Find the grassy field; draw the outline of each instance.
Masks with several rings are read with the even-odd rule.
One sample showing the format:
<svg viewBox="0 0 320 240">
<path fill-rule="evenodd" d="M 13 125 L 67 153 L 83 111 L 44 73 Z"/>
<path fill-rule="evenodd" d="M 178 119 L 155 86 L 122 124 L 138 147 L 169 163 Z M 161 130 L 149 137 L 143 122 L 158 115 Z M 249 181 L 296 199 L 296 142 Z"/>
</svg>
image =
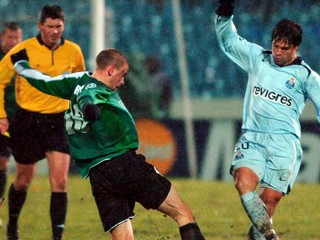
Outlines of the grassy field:
<svg viewBox="0 0 320 240">
<path fill-rule="evenodd" d="M 232 183 L 213 182 L 185 179 L 171 179 L 185 201 L 190 205 L 207 240 L 231 239 L 235 240 L 246 239 L 246 233 L 250 223 L 240 204 L 236 191 Z M 320 239 L 319 225 L 320 221 L 320 185 L 310 185 L 296 184 L 291 194 L 282 200 L 274 217 L 274 225 L 281 239 L 304 239 L 313 240 Z M 64 240 L 89 240 L 110 239 L 110 235 L 103 232 L 98 213 L 91 192 L 88 180 L 84 180 L 77 176 L 71 176 L 69 182 L 69 205 Z M 49 212 L 49 202 L 50 194 L 48 178 L 37 176 L 33 182 L 20 218 L 20 236 L 22 240 L 51 240 L 51 235 Z M 180 240 L 177 226 L 172 219 L 156 211 L 148 211 L 137 205 L 135 210 L 136 216 L 133 220 L 133 225 L 135 233 L 135 239 L 152 240 Z M 7 201 L 0 209 L 0 216 L 6 223 L 7 217 Z M 1 227 L 0 232 L 0 239 L 5 239 L 5 228 Z M 12 182 L 12 176 L 9 177 L 8 185 Z"/>
</svg>

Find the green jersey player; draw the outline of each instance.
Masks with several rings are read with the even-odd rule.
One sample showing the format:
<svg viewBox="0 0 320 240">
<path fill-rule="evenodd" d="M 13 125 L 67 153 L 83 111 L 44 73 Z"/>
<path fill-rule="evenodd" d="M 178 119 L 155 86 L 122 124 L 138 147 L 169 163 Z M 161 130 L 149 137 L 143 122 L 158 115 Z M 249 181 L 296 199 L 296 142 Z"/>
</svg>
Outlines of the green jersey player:
<svg viewBox="0 0 320 240">
<path fill-rule="evenodd" d="M 84 178 L 89 177 L 92 189 L 103 226 L 105 231 L 110 231 L 113 239 L 134 239 L 131 220 L 134 216 L 134 203 L 138 202 L 147 209 L 155 209 L 172 217 L 178 224 L 182 240 L 200 240 L 204 239 L 190 208 L 183 202 L 169 180 L 162 176 L 153 166 L 146 162 L 144 156 L 135 152 L 138 147 L 138 137 L 134 121 L 131 115 L 123 104 L 116 90 L 124 84 L 124 79 L 129 70 L 128 60 L 121 52 L 115 49 L 107 49 L 100 52 L 96 59 L 96 69 L 93 73 L 83 72 L 67 74 L 52 78 L 30 67 L 26 50 L 22 50 L 10 56 L 18 73 L 23 76 L 36 88 L 48 94 L 70 100 L 70 106 L 65 115 L 65 124 L 72 158 Z"/>
</svg>

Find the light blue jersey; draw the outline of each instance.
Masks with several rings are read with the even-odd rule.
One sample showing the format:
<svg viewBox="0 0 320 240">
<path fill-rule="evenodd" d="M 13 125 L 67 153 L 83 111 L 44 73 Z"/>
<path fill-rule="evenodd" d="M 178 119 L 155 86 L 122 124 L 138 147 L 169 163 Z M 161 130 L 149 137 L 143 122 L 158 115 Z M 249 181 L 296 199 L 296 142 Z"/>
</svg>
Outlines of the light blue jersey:
<svg viewBox="0 0 320 240">
<path fill-rule="evenodd" d="M 285 194 L 288 194 L 292 188 L 300 168 L 302 156 L 302 148 L 299 140 L 301 136 L 301 130 L 299 118 L 305 106 L 307 99 L 311 99 L 316 109 L 318 121 L 320 118 L 320 76 L 311 69 L 305 62 L 298 58 L 291 64 L 287 66 L 279 66 L 275 64 L 273 57 L 272 52 L 267 50 L 256 44 L 251 43 L 239 36 L 233 22 L 233 15 L 229 18 L 216 16 L 216 32 L 219 44 L 221 48 L 228 57 L 248 73 L 248 79 L 244 102 L 242 130 L 244 132 L 237 142 L 229 173 L 233 174 L 233 170 L 244 167 L 249 168 L 259 177 L 261 187 L 269 187 Z"/>
<path fill-rule="evenodd" d="M 217 38 L 220 46 L 227 56 L 248 73 L 248 80 L 244 102 L 242 131 L 246 132 L 249 131 L 274 134 L 281 134 L 290 133 L 299 138 L 301 137 L 301 129 L 299 121 L 299 117 L 304 109 L 307 99 L 311 99 L 316 109 L 318 122 L 320 119 L 320 77 L 305 62 L 298 58 L 290 65 L 281 67 L 275 64 L 272 56 L 272 52 L 267 50 L 256 44 L 250 43 L 238 35 L 235 27 L 232 21 L 233 17 L 228 18 L 216 16 L 215 22 Z"/>
</svg>

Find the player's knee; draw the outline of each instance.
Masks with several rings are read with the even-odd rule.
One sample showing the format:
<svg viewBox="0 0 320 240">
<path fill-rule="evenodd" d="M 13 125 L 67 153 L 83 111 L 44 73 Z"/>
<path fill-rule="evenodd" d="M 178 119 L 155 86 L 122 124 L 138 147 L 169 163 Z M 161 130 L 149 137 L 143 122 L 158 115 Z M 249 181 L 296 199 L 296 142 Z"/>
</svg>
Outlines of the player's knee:
<svg viewBox="0 0 320 240">
<path fill-rule="evenodd" d="M 235 182 L 235 186 L 239 193 L 242 194 L 243 194 L 254 191 L 255 187 L 256 186 L 252 183 L 246 180 L 244 181 L 241 180 L 243 179 L 239 179 Z"/>
<path fill-rule="evenodd" d="M 63 177 L 53 178 L 52 176 L 51 181 L 51 187 L 54 192 L 65 192 L 67 188 L 67 184 L 68 180 L 67 177 Z"/>
<path fill-rule="evenodd" d="M 8 169 L 9 164 L 9 160 L 8 158 L 4 156 L 0 156 L 0 171 L 4 171 Z"/>
<path fill-rule="evenodd" d="M 30 187 L 31 183 L 31 179 L 30 181 L 28 181 L 24 179 L 23 180 L 21 179 L 17 180 L 15 180 L 14 185 L 15 190 L 19 191 L 26 190 Z"/>
<path fill-rule="evenodd" d="M 251 170 L 246 168 L 240 168 L 234 172 L 235 184 L 236 189 L 237 189 L 240 194 L 246 194 L 244 193 L 255 191 L 257 185 L 259 180 L 258 176 Z"/>
<path fill-rule="evenodd" d="M 131 222 L 130 220 L 122 223 L 117 226 L 110 231 L 112 238 L 112 240 L 133 240 L 134 238 L 134 236 Z"/>
</svg>

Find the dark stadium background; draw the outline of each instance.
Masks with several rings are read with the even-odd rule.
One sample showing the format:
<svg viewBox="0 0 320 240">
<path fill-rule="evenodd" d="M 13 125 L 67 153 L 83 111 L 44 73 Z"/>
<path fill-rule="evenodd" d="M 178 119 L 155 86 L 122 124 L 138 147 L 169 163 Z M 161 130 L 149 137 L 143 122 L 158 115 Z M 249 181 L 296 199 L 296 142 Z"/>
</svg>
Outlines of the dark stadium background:
<svg viewBox="0 0 320 240">
<path fill-rule="evenodd" d="M 187 67 L 189 89 L 191 104 L 198 103 L 192 110 L 192 119 L 194 128 L 197 164 L 200 169 L 205 148 L 210 147 L 206 145 L 210 126 L 217 120 L 227 119 L 230 114 L 237 127 L 236 131 L 238 135 L 241 122 L 241 104 L 246 84 L 246 73 L 228 59 L 218 47 L 214 31 L 213 20 L 216 1 L 208 0 L 180 0 Z M 162 121 L 171 129 L 177 140 L 178 148 L 177 161 L 168 175 L 189 177 L 187 149 L 184 113 L 178 113 L 177 109 L 182 112 L 181 98 L 183 94 L 178 64 L 177 43 L 174 32 L 172 0 L 105 0 L 106 28 L 106 47 L 117 47 L 130 57 L 132 69 L 145 70 L 141 68 L 142 60 L 149 54 L 160 56 L 164 68 L 173 81 L 174 91 L 173 107 L 169 118 Z M 308 0 L 292 0 L 288 1 L 270 0 L 257 0 L 255 1 L 237 1 L 237 7 L 235 11 L 235 22 L 240 35 L 250 41 L 260 44 L 266 48 L 270 48 L 270 36 L 273 26 L 282 18 L 289 18 L 300 23 L 305 31 L 299 53 L 306 62 L 316 71 L 320 72 L 319 56 L 320 20 L 320 1 Z M 36 35 L 38 31 L 36 24 L 39 11 L 43 5 L 50 3 L 58 4 L 63 7 L 67 15 L 65 37 L 78 43 L 81 47 L 85 56 L 89 71 L 90 69 L 92 42 L 90 38 L 92 34 L 92 16 L 91 12 L 94 1 L 84 0 L 71 1 L 59 0 L 54 1 L 36 0 L 0 0 L 0 23 L 7 21 L 19 21 L 22 25 L 24 32 L 24 39 Z M 303 132 L 311 133 L 319 137 L 319 130 L 314 111 L 310 110 L 302 122 Z M 127 77 L 134 82 L 134 76 L 130 75 Z M 313 161 L 320 163 L 319 157 Z M 305 147 L 306 153 L 311 149 Z"/>
</svg>

